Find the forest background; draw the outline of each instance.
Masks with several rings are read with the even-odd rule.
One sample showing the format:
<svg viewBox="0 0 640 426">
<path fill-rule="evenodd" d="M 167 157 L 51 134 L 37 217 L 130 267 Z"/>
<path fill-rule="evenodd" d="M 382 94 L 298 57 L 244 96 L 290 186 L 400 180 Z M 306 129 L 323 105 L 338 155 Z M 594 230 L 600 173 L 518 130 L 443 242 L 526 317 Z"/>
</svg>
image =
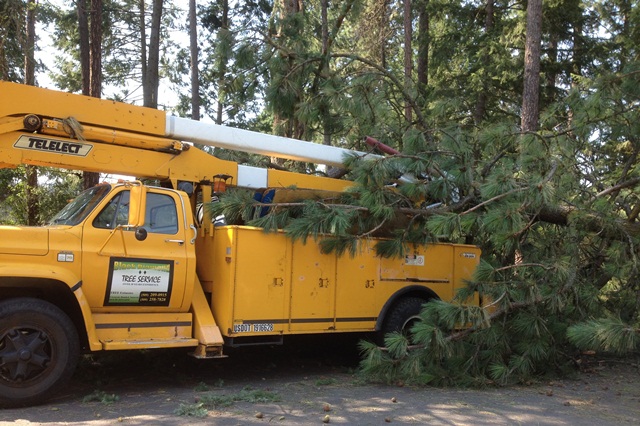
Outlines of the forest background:
<svg viewBox="0 0 640 426">
<path fill-rule="evenodd" d="M 640 6 L 634 0 L 400 0 L 278 0 L 274 1 L 78 0 L 71 2 L 0 0 L 0 79 L 34 85 L 45 81 L 58 89 L 165 109 L 178 115 L 330 145 L 367 150 L 362 137 L 370 135 L 400 152 L 375 161 L 348 160 L 343 168 L 322 171 L 356 181 L 355 189 L 338 200 L 275 207 L 263 218 L 249 217 L 251 200 L 238 191 L 219 206 L 221 212 L 267 229 L 284 228 L 294 239 L 331 233 L 323 247 L 341 252 L 357 250 L 359 240 L 383 232 L 389 238 L 376 247 L 381 256 L 403 255 L 412 245 L 444 240 L 477 244 L 484 250 L 481 265 L 457 301 L 479 291 L 489 309 L 432 301 L 408 334 L 388 335 L 384 347 L 363 343 L 363 370 L 374 378 L 429 383 L 486 384 L 529 380 L 533 375 L 571 370 L 585 349 L 632 353 L 640 348 L 640 162 Z M 98 175 L 28 166 L 0 171 L 0 210 L 4 223 L 40 225 L 83 187 L 97 183 Z M 311 173 L 319 172 L 313 165 L 280 161 L 214 149 L 211 154 L 239 162 Z M 160 98 L 160 86 L 174 96 Z M 408 183 L 398 181 L 402 175 L 412 177 Z M 48 61 L 41 60 L 45 43 Z"/>
</svg>

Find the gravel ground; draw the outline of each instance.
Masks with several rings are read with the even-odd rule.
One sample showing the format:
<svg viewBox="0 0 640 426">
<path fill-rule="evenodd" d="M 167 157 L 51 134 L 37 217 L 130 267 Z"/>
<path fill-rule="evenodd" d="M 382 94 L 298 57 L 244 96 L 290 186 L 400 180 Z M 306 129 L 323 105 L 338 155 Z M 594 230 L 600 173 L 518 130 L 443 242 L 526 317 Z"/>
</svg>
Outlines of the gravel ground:
<svg viewBox="0 0 640 426">
<path fill-rule="evenodd" d="M 229 358 L 203 361 L 190 358 L 181 351 L 153 351 L 129 353 L 113 353 L 85 359 L 66 391 L 41 406 L 0 410 L 0 425 L 60 425 L 71 424 L 104 425 L 124 424 L 195 425 L 294 425 L 327 424 L 380 425 L 385 424 L 408 425 L 619 425 L 640 423 L 640 370 L 638 359 L 589 361 L 589 367 L 574 378 L 540 382 L 529 385 L 504 388 L 468 389 L 375 385 L 363 382 L 355 372 L 358 362 L 354 338 L 326 339 L 308 337 L 293 340 L 280 347 L 249 347 L 230 351 Z"/>
</svg>

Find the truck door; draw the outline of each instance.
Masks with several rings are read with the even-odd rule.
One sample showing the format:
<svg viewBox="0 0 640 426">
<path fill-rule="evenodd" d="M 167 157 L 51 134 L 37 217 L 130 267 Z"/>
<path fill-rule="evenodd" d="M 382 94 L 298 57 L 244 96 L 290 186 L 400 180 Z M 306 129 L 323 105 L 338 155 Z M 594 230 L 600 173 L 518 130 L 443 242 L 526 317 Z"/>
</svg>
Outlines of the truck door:
<svg viewBox="0 0 640 426">
<path fill-rule="evenodd" d="M 118 225 L 126 224 L 128 219 L 129 199 L 129 190 L 124 187 L 116 193 L 102 209 L 97 209 L 85 222 L 83 233 L 83 288 L 92 308 L 131 307 L 149 307 L 155 310 L 177 310 L 182 307 L 187 277 L 189 273 L 189 254 L 194 250 L 188 238 L 180 196 L 175 192 L 150 189 L 147 194 L 143 239 L 134 230 L 116 229 Z"/>
</svg>

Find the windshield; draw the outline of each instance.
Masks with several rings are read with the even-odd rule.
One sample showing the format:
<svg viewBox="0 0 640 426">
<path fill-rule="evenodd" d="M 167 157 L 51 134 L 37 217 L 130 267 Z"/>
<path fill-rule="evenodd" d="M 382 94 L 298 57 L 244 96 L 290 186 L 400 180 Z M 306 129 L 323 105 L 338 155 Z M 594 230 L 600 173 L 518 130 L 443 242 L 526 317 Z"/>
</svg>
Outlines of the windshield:
<svg viewBox="0 0 640 426">
<path fill-rule="evenodd" d="M 86 217 L 105 196 L 111 189 L 110 185 L 98 185 L 83 192 L 68 204 L 49 221 L 49 225 L 61 224 L 68 225 L 77 225 Z"/>
</svg>

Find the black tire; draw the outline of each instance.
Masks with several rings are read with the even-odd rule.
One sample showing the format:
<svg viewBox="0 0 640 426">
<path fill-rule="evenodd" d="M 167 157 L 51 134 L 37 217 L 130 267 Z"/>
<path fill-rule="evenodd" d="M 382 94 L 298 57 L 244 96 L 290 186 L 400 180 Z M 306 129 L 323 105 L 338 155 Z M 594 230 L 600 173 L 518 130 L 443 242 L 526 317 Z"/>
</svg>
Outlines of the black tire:
<svg viewBox="0 0 640 426">
<path fill-rule="evenodd" d="M 387 314 L 381 331 L 382 340 L 386 334 L 394 332 L 408 333 L 410 329 L 417 319 L 423 305 L 429 301 L 418 297 L 403 297 L 397 301 Z"/>
<path fill-rule="evenodd" d="M 43 300 L 28 298 L 7 299 L 0 303 L 0 405 L 4 407 L 12 407 L 38 404 L 55 394 L 55 391 L 65 384 L 72 375 L 79 359 L 80 348 L 77 330 L 66 314 L 57 307 Z"/>
</svg>

